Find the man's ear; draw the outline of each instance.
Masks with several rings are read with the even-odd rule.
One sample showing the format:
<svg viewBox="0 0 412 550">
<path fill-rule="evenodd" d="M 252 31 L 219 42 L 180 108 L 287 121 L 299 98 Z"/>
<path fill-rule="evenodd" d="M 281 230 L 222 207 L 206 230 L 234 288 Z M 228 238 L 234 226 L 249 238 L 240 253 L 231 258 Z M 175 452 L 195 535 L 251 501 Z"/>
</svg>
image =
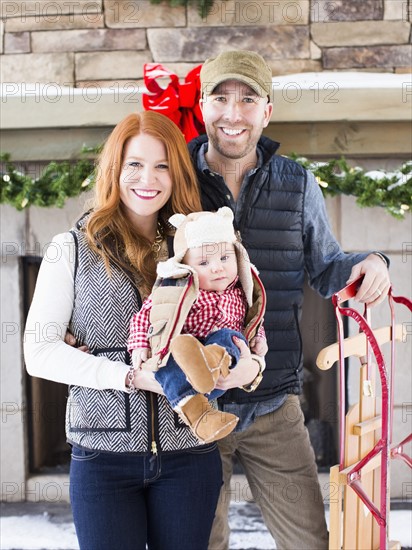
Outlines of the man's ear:
<svg viewBox="0 0 412 550">
<path fill-rule="evenodd" d="M 265 111 L 265 116 L 264 120 L 263 127 L 267 127 L 271 119 L 271 118 L 273 111 L 273 103 L 269 102 L 266 104 Z"/>
<path fill-rule="evenodd" d="M 202 95 L 199 99 L 199 106 L 201 110 L 201 111 L 203 115 L 203 108 L 205 100 L 205 99 Z"/>
</svg>

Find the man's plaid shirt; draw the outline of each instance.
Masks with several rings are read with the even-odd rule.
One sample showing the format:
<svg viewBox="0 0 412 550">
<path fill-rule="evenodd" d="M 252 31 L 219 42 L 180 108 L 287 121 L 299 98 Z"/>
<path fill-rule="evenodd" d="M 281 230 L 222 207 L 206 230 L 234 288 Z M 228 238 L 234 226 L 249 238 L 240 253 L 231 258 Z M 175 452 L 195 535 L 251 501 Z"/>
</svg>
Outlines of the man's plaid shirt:
<svg viewBox="0 0 412 550">
<path fill-rule="evenodd" d="M 200 290 L 197 299 L 190 309 L 181 332 L 183 334 L 190 334 L 198 338 L 204 338 L 212 332 L 223 328 L 227 328 L 241 332 L 243 331 L 247 305 L 246 296 L 237 278 L 222 292 Z M 150 313 L 152 305 L 152 300 L 150 295 L 144 302 L 141 309 L 133 316 L 130 325 L 130 335 L 128 341 L 128 348 L 130 352 L 136 348 L 150 348 L 147 336 L 150 325 Z M 263 326 L 258 331 L 259 336 L 264 336 Z"/>
</svg>

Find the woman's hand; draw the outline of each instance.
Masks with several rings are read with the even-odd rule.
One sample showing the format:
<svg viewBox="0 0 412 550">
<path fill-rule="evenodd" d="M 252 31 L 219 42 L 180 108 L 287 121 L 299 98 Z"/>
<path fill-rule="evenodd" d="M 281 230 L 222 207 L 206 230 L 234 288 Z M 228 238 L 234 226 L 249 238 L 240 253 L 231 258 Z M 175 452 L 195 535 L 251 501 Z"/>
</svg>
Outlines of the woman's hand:
<svg viewBox="0 0 412 550">
<path fill-rule="evenodd" d="M 163 390 L 161 386 L 157 381 L 154 376 L 154 371 L 142 370 L 135 370 L 134 373 L 133 386 L 137 389 L 149 391 L 159 394 L 164 394 Z M 128 382 L 126 378 L 126 386 L 127 388 Z"/>
<path fill-rule="evenodd" d="M 216 385 L 216 388 L 225 391 L 237 387 L 246 386 L 252 382 L 255 379 L 259 372 L 259 364 L 255 361 L 252 360 L 250 349 L 244 341 L 233 336 L 233 340 L 241 352 L 240 358 L 235 369 L 230 369 L 229 374 L 226 378 L 220 376 Z"/>
<path fill-rule="evenodd" d="M 77 343 L 76 339 L 72 333 L 67 330 L 64 340 L 65 343 L 70 346 L 75 347 L 81 351 L 88 353 L 89 349 L 86 345 L 78 346 L 77 347 Z"/>
</svg>

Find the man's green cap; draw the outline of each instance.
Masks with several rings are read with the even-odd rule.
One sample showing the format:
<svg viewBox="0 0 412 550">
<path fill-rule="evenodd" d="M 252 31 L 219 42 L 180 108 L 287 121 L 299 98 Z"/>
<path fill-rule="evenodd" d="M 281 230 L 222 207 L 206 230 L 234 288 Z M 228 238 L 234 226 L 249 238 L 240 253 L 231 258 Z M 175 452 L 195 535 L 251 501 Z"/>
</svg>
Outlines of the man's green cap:
<svg viewBox="0 0 412 550">
<path fill-rule="evenodd" d="M 264 59 L 258 54 L 251 51 L 239 50 L 224 52 L 214 58 L 210 58 L 206 60 L 201 69 L 200 76 L 202 94 L 210 95 L 219 84 L 227 80 L 238 80 L 250 86 L 259 96 L 264 97 L 271 95 L 272 87 L 272 73 L 271 69 Z"/>
</svg>

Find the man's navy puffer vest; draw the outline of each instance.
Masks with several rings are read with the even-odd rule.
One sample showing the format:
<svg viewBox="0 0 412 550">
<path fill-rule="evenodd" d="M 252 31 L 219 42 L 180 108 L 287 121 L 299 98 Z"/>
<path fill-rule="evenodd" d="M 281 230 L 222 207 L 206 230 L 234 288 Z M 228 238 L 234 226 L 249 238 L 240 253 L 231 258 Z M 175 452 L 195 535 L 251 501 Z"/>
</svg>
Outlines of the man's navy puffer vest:
<svg viewBox="0 0 412 550">
<path fill-rule="evenodd" d="M 281 393 L 300 394 L 302 387 L 302 342 L 299 326 L 303 296 L 304 271 L 303 224 L 304 195 L 307 177 L 306 170 L 293 161 L 274 154 L 279 145 L 263 136 L 259 142 L 264 152 L 263 166 L 252 176 L 248 186 L 239 196 L 234 214 L 236 229 L 240 231 L 242 242 L 248 251 L 251 259 L 258 269 L 267 293 L 267 305 L 264 323 L 269 347 L 263 380 L 255 392 L 249 394 L 237 388 L 226 393 L 222 399 L 226 402 L 248 402 L 263 401 Z M 197 155 L 201 144 L 208 140 L 206 136 L 201 136 L 189 144 L 201 189 L 203 209 L 214 210 L 224 205 L 232 207 L 221 176 L 202 173 L 197 167 Z"/>
</svg>

